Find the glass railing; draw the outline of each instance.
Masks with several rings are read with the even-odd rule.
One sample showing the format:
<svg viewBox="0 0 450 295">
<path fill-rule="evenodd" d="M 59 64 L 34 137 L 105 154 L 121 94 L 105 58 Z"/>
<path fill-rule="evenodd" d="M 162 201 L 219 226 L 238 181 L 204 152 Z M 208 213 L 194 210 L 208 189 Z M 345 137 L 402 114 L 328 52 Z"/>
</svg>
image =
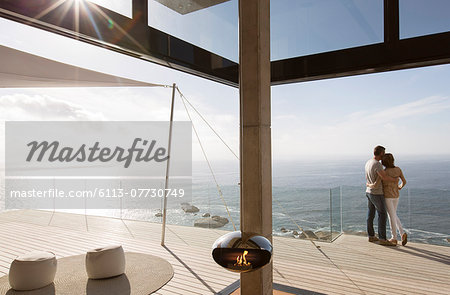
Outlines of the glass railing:
<svg viewBox="0 0 450 295">
<path fill-rule="evenodd" d="M 279 236 L 291 237 L 301 239 L 307 239 L 325 241 L 331 242 L 339 236 L 342 232 L 342 200 L 341 191 L 339 187 L 331 189 L 315 188 L 309 188 L 307 189 L 299 188 L 273 187 L 273 221 L 274 235 Z"/>
<path fill-rule="evenodd" d="M 405 231 L 409 234 L 408 241 L 441 245 L 446 246 L 450 246 L 449 240 L 450 234 L 448 224 L 450 224 L 450 215 L 448 210 L 448 206 L 450 199 L 450 191 L 446 189 L 412 188 L 407 187 L 400 191 L 400 196 L 397 213 Z M 343 232 L 352 234 L 366 235 L 366 230 L 367 200 L 364 194 L 364 188 L 352 186 L 343 186 Z M 387 236 L 390 237 L 389 221 L 387 224 Z"/>
<path fill-rule="evenodd" d="M 330 191 L 330 240 L 333 241 L 343 233 L 343 225 L 342 220 L 343 216 L 342 207 L 342 187 L 331 188 Z"/>
<path fill-rule="evenodd" d="M 201 182 L 193 181 L 193 197 L 187 202 L 197 207 L 199 211 L 196 213 L 191 214 L 189 222 L 176 223 L 176 224 L 199 227 L 203 228 L 229 230 L 234 232 L 234 226 L 239 231 L 239 225 L 240 217 L 239 213 L 240 209 L 239 200 L 239 186 L 237 183 L 233 184 L 222 185 L 218 188 L 214 183 L 199 181 Z M 187 214 L 182 212 L 182 216 Z"/>
<path fill-rule="evenodd" d="M 278 236 L 331 242 L 338 238 L 343 233 L 356 235 L 367 236 L 366 228 L 367 202 L 365 195 L 365 188 L 361 186 L 340 186 L 329 189 L 319 188 L 297 188 L 281 186 L 273 186 L 273 235 Z M 220 187 L 222 198 L 219 194 L 217 186 L 209 181 L 193 181 L 192 188 L 192 195 L 184 198 L 169 198 L 167 205 L 167 224 L 200 227 L 212 229 L 234 230 L 234 225 L 238 231 L 240 227 L 240 189 L 238 184 L 228 184 Z M 412 188 L 407 187 L 401 191 L 397 213 L 405 230 L 409 236 L 409 241 L 439 245 L 449 246 L 450 233 L 448 226 L 450 219 L 448 212 L 448 205 L 450 198 L 450 190 L 446 189 Z M 92 209 L 58 210 L 58 211 L 144 221 L 162 223 L 163 198 L 150 198 L 147 209 L 130 209 L 128 204 L 116 204 L 110 209 Z M 0 204 L 0 211 L 4 211 L 4 184 L 2 182 Z M 115 188 L 126 188 L 129 184 L 117 181 Z M 388 221 L 387 226 L 388 239 L 391 235 Z M 164 189 L 164 182 L 160 182 L 160 187 Z M 377 222 L 374 226 L 377 233 Z"/>
<path fill-rule="evenodd" d="M 361 186 L 341 186 L 328 189 L 299 189 L 274 187 L 273 216 L 274 235 L 296 238 L 332 242 L 343 233 L 357 235 L 366 236 L 367 200 L 365 196 L 365 188 Z M 450 222 L 450 214 L 448 214 L 448 205 L 450 198 L 450 191 L 446 189 L 406 188 L 400 191 L 400 197 L 397 212 L 404 229 L 408 234 L 408 240 L 414 242 L 449 246 L 450 234 L 448 226 Z M 392 237 L 388 220 L 387 225 L 387 237 Z M 374 226 L 377 233 L 377 221 Z"/>
</svg>

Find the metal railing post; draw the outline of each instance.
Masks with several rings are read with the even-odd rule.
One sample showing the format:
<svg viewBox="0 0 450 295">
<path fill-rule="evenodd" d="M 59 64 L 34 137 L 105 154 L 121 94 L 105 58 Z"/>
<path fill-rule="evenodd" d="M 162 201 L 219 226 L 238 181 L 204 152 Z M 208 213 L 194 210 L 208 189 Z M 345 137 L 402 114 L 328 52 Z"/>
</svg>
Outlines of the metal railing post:
<svg viewBox="0 0 450 295">
<path fill-rule="evenodd" d="M 340 186 L 340 221 L 341 225 L 340 230 L 341 235 L 343 232 L 343 200 L 342 196 L 343 198 L 343 193 L 342 186 Z"/>
<path fill-rule="evenodd" d="M 408 212 L 409 224 L 409 228 L 412 228 L 411 221 L 411 203 L 410 190 L 408 186 L 407 190 L 408 196 Z"/>
<path fill-rule="evenodd" d="M 331 242 L 333 239 L 333 232 L 332 230 L 333 220 L 332 211 L 333 213 L 332 206 L 332 190 L 331 187 L 329 191 L 330 193 L 330 228 Z"/>
<path fill-rule="evenodd" d="M 164 196 L 163 217 L 162 228 L 161 245 L 164 246 L 165 240 L 166 215 L 167 197 L 168 192 L 169 176 L 170 153 L 171 151 L 172 130 L 173 124 L 174 102 L 175 96 L 176 84 L 174 83 L 173 82 L 172 91 L 171 113 L 170 116 L 169 132 L 168 147 L 168 156 L 166 170 L 165 185 Z"/>
</svg>

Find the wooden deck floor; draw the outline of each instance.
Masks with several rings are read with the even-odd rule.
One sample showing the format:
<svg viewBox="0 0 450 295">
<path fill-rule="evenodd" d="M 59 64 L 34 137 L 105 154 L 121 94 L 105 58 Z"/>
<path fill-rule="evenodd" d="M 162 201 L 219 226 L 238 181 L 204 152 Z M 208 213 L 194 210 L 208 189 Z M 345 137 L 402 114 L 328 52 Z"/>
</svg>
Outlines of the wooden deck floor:
<svg viewBox="0 0 450 295">
<path fill-rule="evenodd" d="M 82 215 L 31 210 L 0 212 L 0 276 L 7 273 L 10 263 L 17 255 L 33 250 L 48 250 L 57 254 L 58 258 L 83 253 L 89 249 L 110 244 L 122 244 L 125 250 L 140 252 L 156 255 L 166 259 L 173 265 L 175 273 L 174 278 L 155 294 L 214 294 L 239 279 L 239 275 L 227 271 L 215 264 L 211 257 L 211 244 L 226 231 L 169 225 L 166 232 L 166 247 L 160 246 L 161 224 Z M 332 243 L 316 242 L 320 249 L 315 248 L 309 241 L 288 238 L 274 237 L 274 282 L 299 289 L 325 294 L 450 294 L 450 247 L 410 243 L 405 247 L 385 247 L 367 242 L 366 237 L 343 235 Z"/>
</svg>

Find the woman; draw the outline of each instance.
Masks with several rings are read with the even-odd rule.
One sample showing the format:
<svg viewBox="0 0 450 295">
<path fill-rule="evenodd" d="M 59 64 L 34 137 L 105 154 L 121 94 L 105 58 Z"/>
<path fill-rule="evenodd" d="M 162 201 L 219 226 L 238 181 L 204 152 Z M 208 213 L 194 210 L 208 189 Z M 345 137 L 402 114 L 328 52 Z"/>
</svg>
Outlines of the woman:
<svg viewBox="0 0 450 295">
<path fill-rule="evenodd" d="M 394 158 L 392 154 L 386 153 L 382 159 L 382 164 L 385 168 L 385 171 L 387 175 L 393 178 L 399 177 L 401 179 L 401 183 L 399 186 L 398 182 L 387 182 L 389 181 L 382 182 L 384 195 L 385 199 L 386 207 L 388 214 L 392 237 L 389 241 L 394 244 L 397 244 L 397 229 L 401 235 L 402 241 L 402 246 L 406 245 L 407 241 L 407 235 L 403 228 L 401 223 L 396 213 L 399 199 L 399 192 L 406 184 L 406 180 L 400 168 L 394 165 Z M 376 182 L 373 184 L 366 184 L 370 187 L 375 187 L 381 183 L 381 177 L 378 177 Z"/>
</svg>

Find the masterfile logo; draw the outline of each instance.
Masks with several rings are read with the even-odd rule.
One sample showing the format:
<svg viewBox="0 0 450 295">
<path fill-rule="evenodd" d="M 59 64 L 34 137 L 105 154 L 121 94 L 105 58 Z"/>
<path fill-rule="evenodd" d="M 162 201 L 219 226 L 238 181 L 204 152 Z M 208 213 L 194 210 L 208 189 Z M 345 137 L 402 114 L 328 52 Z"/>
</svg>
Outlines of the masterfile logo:
<svg viewBox="0 0 450 295">
<path fill-rule="evenodd" d="M 102 148 L 100 142 L 95 142 L 93 146 L 88 148 L 86 144 L 82 144 L 79 148 L 67 147 L 61 147 L 60 141 L 54 141 L 50 143 L 46 141 L 39 142 L 33 141 L 28 144 L 30 151 L 26 159 L 27 162 L 36 161 L 41 162 L 45 156 L 49 162 L 59 161 L 68 163 L 73 161 L 82 162 L 93 162 L 98 161 L 103 163 L 113 161 L 124 162 L 124 168 L 128 168 L 133 160 L 137 162 L 149 162 L 153 160 L 156 162 L 162 162 L 168 160 L 167 149 L 163 147 L 159 147 L 154 150 L 156 144 L 156 140 L 149 141 L 141 138 L 135 138 L 130 148 L 125 148 L 116 146 L 113 150 L 107 147 Z M 138 148 L 140 143 L 143 148 Z"/>
<path fill-rule="evenodd" d="M 164 177 L 167 169 L 169 133 L 169 122 L 67 122 L 11 122 L 6 122 L 6 176 L 155 176 Z M 173 122 L 170 161 L 170 170 L 171 176 L 191 176 L 192 153 L 191 122 Z"/>
<path fill-rule="evenodd" d="M 192 127 L 190 122 L 173 122 L 169 149 L 170 122 L 164 122 L 42 122 L 11 122 L 6 122 L 5 173 L 5 204 L 7 209 L 143 209 L 158 208 L 161 198 L 168 197 L 179 199 L 191 195 L 192 183 Z M 165 179 L 169 171 L 169 180 Z"/>
</svg>

